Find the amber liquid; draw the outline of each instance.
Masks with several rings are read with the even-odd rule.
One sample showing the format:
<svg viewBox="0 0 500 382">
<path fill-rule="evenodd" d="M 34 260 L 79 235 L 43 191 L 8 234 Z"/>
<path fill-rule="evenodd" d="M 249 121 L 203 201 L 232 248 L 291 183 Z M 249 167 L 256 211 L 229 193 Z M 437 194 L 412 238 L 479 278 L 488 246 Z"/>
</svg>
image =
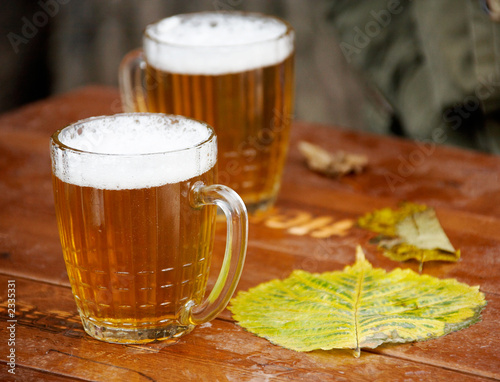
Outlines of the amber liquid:
<svg viewBox="0 0 500 382">
<path fill-rule="evenodd" d="M 164 72 L 148 65 L 146 72 L 147 104 L 147 111 L 182 115 L 201 120 L 213 126 L 218 136 L 219 183 L 224 184 L 234 189 L 244 200 L 250 212 L 274 200 L 279 189 L 281 177 L 287 152 L 293 109 L 293 54 L 284 61 L 276 65 L 243 72 L 220 75 L 188 75 Z"/>
<path fill-rule="evenodd" d="M 57 217 L 65 262 L 78 308 L 82 317 L 98 325 L 132 330 L 154 328 L 177 320 L 188 300 L 199 304 L 204 296 L 212 249 L 216 212 L 212 205 L 197 209 L 190 206 L 189 195 L 192 184 L 200 180 L 207 184 L 214 183 L 215 169 L 213 168 L 204 174 L 184 182 L 143 189 L 119 190 L 105 190 L 68 184 L 53 176 Z"/>
</svg>

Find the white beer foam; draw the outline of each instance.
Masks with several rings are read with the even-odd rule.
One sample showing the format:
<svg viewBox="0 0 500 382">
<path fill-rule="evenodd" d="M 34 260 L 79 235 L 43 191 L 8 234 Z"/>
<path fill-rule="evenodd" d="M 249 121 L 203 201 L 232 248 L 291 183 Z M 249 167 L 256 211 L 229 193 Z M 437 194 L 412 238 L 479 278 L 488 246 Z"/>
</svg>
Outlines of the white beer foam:
<svg viewBox="0 0 500 382">
<path fill-rule="evenodd" d="M 208 141 L 212 132 L 203 123 L 182 117 L 143 113 L 134 115 L 118 114 L 113 116 L 93 118 L 78 122 L 63 129 L 59 135 L 59 141 L 73 150 L 62 149 L 52 147 L 53 169 L 55 176 L 65 182 L 84 187 L 113 190 L 146 188 L 181 182 L 202 174 L 212 168 L 217 160 L 217 145 L 215 137 Z"/>
<path fill-rule="evenodd" d="M 228 73 L 235 73 L 273 65 L 283 61 L 293 52 L 294 38 L 293 30 L 286 34 L 288 28 L 286 24 L 277 19 L 263 15 L 237 13 L 203 12 L 169 17 L 147 27 L 143 43 L 146 59 L 152 66 L 165 71 L 182 74 L 218 75 Z"/>
</svg>

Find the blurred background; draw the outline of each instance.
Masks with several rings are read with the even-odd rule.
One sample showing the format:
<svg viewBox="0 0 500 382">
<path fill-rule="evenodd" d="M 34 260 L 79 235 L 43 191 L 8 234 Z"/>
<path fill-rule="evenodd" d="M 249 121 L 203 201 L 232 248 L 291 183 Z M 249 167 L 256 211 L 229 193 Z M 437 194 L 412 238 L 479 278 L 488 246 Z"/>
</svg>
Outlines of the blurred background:
<svg viewBox="0 0 500 382">
<path fill-rule="evenodd" d="M 117 86 L 117 72 L 120 61 L 127 52 L 141 46 L 141 33 L 146 25 L 174 14 L 201 11 L 243 10 L 261 12 L 278 16 L 290 22 L 296 31 L 296 119 L 385 134 L 391 134 L 500 154 L 500 6 L 498 0 L 372 0 L 368 1 L 336 0 L 103 0 L 0 0 L 0 113 L 6 112 L 29 102 L 91 84 Z"/>
</svg>

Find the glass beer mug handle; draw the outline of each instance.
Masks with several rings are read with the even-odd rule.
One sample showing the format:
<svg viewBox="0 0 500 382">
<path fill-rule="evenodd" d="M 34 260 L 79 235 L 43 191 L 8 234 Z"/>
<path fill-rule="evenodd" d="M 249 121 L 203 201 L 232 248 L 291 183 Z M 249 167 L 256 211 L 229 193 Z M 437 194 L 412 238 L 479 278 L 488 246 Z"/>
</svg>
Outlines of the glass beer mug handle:
<svg viewBox="0 0 500 382">
<path fill-rule="evenodd" d="M 246 207 L 237 193 L 228 187 L 221 185 L 214 185 L 206 186 L 199 182 L 192 187 L 192 206 L 199 207 L 206 205 L 216 205 L 221 208 L 227 218 L 227 233 L 225 255 L 218 278 L 212 290 L 206 300 L 201 304 L 196 306 L 193 302 L 187 308 L 186 313 L 182 319 L 185 324 L 200 324 L 212 320 L 226 307 L 234 292 L 240 278 L 246 254 L 248 231 L 248 219 Z"/>
<path fill-rule="evenodd" d="M 144 59 L 144 53 L 142 49 L 137 49 L 127 54 L 122 61 L 119 68 L 119 84 L 123 110 L 126 112 L 146 111 L 147 96 L 146 89 L 144 85 L 146 82 L 145 74 L 146 68 L 146 63 Z"/>
</svg>

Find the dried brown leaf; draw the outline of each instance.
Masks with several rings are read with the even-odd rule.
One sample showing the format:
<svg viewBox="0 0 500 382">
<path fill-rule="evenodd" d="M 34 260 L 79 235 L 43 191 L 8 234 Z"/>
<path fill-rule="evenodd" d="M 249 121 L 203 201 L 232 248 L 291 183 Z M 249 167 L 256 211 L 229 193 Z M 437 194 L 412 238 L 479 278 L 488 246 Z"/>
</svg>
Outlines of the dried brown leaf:
<svg viewBox="0 0 500 382">
<path fill-rule="evenodd" d="M 299 150 L 305 158 L 308 166 L 311 170 L 318 172 L 331 177 L 340 177 L 352 173 L 357 174 L 363 171 L 368 162 L 367 156 L 349 153 L 341 151 L 335 152 L 330 152 L 318 146 L 304 141 L 300 141 L 298 146 Z"/>
</svg>

